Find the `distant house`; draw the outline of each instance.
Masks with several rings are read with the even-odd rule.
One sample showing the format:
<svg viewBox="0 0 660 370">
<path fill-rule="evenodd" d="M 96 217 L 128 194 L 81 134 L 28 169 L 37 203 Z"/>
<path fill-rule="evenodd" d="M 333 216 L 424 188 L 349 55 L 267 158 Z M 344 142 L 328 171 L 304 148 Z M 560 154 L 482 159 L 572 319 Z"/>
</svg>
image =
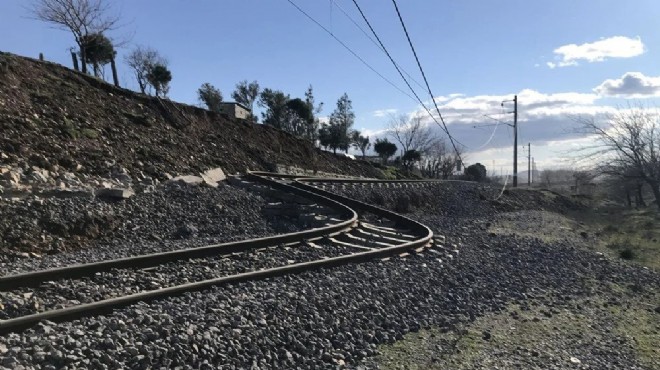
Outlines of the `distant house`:
<svg viewBox="0 0 660 370">
<path fill-rule="evenodd" d="M 248 119 L 250 116 L 250 110 L 242 104 L 235 102 L 221 102 L 220 105 L 220 113 L 227 115 L 231 118 L 244 119 Z"/>
</svg>

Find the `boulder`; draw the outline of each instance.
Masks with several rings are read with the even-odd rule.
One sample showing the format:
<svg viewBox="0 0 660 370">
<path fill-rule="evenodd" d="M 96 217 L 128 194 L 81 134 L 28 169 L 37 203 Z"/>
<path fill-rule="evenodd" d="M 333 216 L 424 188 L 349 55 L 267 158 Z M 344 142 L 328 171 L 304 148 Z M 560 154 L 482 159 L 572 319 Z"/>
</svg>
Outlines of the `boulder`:
<svg viewBox="0 0 660 370">
<path fill-rule="evenodd" d="M 136 194 L 132 189 L 128 188 L 103 188 L 96 191 L 96 196 L 102 198 L 112 199 L 117 200 L 121 200 L 128 199 Z"/>
<path fill-rule="evenodd" d="M 207 179 L 215 183 L 226 180 L 226 176 L 223 171 L 220 167 L 215 168 L 207 170 L 201 174 L 201 177 L 205 179 L 205 182 Z"/>
<path fill-rule="evenodd" d="M 20 183 L 22 171 L 19 169 L 12 169 L 8 171 L 3 173 L 2 176 L 3 180 L 5 180 L 10 186 L 14 186 L 19 184 Z"/>
<path fill-rule="evenodd" d="M 205 180 L 201 177 L 192 175 L 182 175 L 184 176 L 179 176 L 175 177 L 169 181 L 178 182 L 182 182 L 191 185 L 198 185 L 202 184 Z"/>
</svg>

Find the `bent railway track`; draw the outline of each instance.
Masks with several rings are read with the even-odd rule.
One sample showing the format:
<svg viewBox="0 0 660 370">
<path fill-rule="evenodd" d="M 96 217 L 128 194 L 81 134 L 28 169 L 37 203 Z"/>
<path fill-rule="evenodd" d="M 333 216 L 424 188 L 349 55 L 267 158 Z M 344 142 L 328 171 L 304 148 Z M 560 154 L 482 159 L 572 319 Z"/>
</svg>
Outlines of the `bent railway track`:
<svg viewBox="0 0 660 370">
<path fill-rule="evenodd" d="M 404 216 L 324 189 L 342 184 L 412 184 L 424 186 L 428 181 L 399 181 L 305 178 L 260 172 L 250 172 L 237 185 L 252 188 L 257 191 L 274 193 L 278 197 L 302 204 L 319 226 L 307 230 L 274 236 L 104 261 L 0 277 L 0 292 L 16 292 L 20 294 L 43 294 L 54 304 L 44 311 L 37 307 L 11 314 L 7 320 L 0 320 L 0 334 L 21 331 L 45 320 L 59 322 L 110 312 L 115 309 L 136 303 L 205 289 L 217 285 L 265 279 L 284 275 L 422 251 L 433 246 L 433 233 L 428 227 Z M 108 294 L 98 294 L 89 302 L 64 306 L 55 302 L 54 297 L 61 297 L 86 288 L 92 292 L 104 286 L 103 276 L 112 275 L 129 276 L 124 280 L 135 283 L 145 274 L 154 274 L 168 279 L 170 286 L 155 285 L 152 289 L 133 289 L 129 287 L 116 287 Z M 176 271 L 187 268 L 203 269 L 200 280 L 192 282 L 176 277 Z M 280 253 L 293 255 L 295 259 L 282 260 Z M 64 288 L 54 288 L 53 281 L 64 282 Z M 326 214 L 318 217 L 313 210 L 323 210 Z M 25 288 L 36 288 L 37 292 L 25 293 Z M 248 272 L 245 267 L 246 263 L 252 268 Z"/>
</svg>

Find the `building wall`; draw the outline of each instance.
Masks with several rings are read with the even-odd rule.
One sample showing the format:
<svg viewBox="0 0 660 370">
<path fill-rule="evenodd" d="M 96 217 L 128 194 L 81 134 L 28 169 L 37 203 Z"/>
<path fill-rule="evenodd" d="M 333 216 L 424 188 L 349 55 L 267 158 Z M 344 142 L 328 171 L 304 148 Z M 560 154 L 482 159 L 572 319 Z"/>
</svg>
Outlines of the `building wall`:
<svg viewBox="0 0 660 370">
<path fill-rule="evenodd" d="M 233 105 L 234 109 L 234 117 L 240 119 L 248 119 L 249 117 L 249 111 L 238 105 Z"/>
<path fill-rule="evenodd" d="M 245 109 L 238 104 L 228 103 L 223 103 L 221 106 L 221 112 L 233 118 L 244 119 L 248 119 L 250 114 L 249 115 L 249 110 Z"/>
</svg>

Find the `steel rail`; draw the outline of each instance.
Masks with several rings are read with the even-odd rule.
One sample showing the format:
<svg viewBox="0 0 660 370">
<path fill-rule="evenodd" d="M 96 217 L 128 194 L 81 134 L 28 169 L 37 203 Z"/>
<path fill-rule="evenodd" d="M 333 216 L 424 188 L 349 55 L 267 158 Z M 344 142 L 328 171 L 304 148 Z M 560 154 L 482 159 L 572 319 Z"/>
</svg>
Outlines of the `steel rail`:
<svg viewBox="0 0 660 370">
<path fill-rule="evenodd" d="M 300 273 L 313 270 L 367 261 L 381 257 L 387 257 L 399 254 L 427 245 L 432 241 L 433 233 L 429 228 L 422 224 L 393 212 L 315 188 L 298 182 L 294 182 L 295 186 L 279 183 L 275 187 L 299 194 L 315 194 L 316 199 L 332 200 L 345 207 L 346 203 L 352 204 L 362 209 L 405 225 L 408 230 L 421 234 L 418 239 L 410 241 L 394 246 L 330 258 L 294 264 L 262 270 L 243 273 L 178 285 L 80 305 L 38 313 L 21 317 L 0 321 L 0 335 L 24 330 L 35 325 L 41 321 L 47 320 L 57 322 L 72 320 L 92 315 L 104 313 L 139 302 L 144 302 L 188 292 L 197 291 L 222 284 L 261 280 L 289 274 Z M 261 173 L 249 173 L 247 178 L 264 183 L 278 183 L 265 177 L 275 174 Z M 357 216 L 355 211 L 347 207 L 352 213 L 354 217 L 347 221 L 355 222 Z M 287 234 L 294 235 L 299 233 Z M 279 237 L 270 237 L 274 239 Z"/>
<path fill-rule="evenodd" d="M 37 271 L 5 276 L 0 277 L 0 292 L 21 287 L 35 287 L 46 281 L 57 280 L 69 278 L 77 278 L 92 275 L 98 272 L 108 271 L 114 268 L 142 268 L 155 266 L 175 261 L 228 254 L 301 241 L 348 230 L 356 224 L 358 217 L 357 213 L 347 206 L 326 197 L 285 184 L 259 177 L 252 178 L 280 190 L 289 192 L 315 200 L 341 212 L 348 219 L 339 223 L 307 230 L 279 235 L 210 245 L 198 247 L 122 258 Z"/>
</svg>

